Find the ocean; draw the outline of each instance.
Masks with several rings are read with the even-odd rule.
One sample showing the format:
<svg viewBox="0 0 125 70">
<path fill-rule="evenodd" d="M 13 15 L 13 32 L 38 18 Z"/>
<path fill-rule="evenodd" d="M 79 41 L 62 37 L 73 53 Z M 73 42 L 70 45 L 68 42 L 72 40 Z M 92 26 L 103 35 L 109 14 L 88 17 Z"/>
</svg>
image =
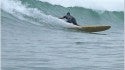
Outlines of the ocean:
<svg viewBox="0 0 125 70">
<path fill-rule="evenodd" d="M 1 13 L 1 69 L 4 70 L 123 70 L 124 68 L 124 35 L 124 11 L 118 10 L 101 10 L 80 6 L 65 6 L 57 4 L 51 4 L 51 3 L 40 0 L 3 0 L 2 2 Z M 88 33 L 87 33 L 83 31 L 78 31 L 69 29 L 69 27 L 75 26 L 73 25 L 64 21 L 66 20 L 58 19 L 58 18 L 63 16 L 68 12 L 70 12 L 76 19 L 79 25 L 85 26 L 86 25 L 109 25 L 112 27 L 108 30 L 100 32 Z"/>
</svg>

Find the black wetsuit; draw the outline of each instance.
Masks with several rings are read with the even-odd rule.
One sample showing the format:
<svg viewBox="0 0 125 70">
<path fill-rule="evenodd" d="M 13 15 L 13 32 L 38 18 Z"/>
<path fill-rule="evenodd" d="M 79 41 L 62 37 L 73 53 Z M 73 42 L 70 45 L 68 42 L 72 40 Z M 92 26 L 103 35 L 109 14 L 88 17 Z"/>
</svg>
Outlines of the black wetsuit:
<svg viewBox="0 0 125 70">
<path fill-rule="evenodd" d="M 78 25 L 75 18 L 73 16 L 69 15 L 66 15 L 62 17 L 67 19 L 67 22 L 72 23 L 75 25 Z"/>
</svg>

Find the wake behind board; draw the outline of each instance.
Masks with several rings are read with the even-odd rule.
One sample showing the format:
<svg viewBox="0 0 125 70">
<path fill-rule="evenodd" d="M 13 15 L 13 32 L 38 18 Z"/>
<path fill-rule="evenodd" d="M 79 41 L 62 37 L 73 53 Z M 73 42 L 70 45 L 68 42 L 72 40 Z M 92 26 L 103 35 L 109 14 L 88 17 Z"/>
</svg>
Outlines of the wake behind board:
<svg viewBox="0 0 125 70">
<path fill-rule="evenodd" d="M 111 28 L 111 26 L 77 26 L 72 28 L 74 29 L 86 32 L 98 32 L 107 30 Z"/>
</svg>

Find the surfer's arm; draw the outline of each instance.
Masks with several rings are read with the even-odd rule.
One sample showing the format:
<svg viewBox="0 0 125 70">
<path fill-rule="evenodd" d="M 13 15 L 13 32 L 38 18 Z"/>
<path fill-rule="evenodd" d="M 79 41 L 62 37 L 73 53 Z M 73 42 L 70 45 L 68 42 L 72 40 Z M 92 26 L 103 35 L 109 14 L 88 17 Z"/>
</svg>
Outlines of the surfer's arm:
<svg viewBox="0 0 125 70">
<path fill-rule="evenodd" d="M 59 19 L 64 19 L 66 17 L 64 16 Z"/>
</svg>

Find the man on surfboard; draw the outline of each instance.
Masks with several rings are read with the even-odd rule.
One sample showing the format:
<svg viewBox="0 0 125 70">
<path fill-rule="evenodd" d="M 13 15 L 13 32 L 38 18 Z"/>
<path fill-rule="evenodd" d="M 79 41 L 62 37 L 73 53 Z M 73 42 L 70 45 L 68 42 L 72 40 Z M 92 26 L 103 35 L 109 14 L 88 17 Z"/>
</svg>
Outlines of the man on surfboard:
<svg viewBox="0 0 125 70">
<path fill-rule="evenodd" d="M 71 16 L 69 12 L 64 16 L 59 19 L 64 19 L 65 18 L 66 19 L 68 23 L 73 23 L 75 25 L 79 26 L 76 21 L 76 19 L 72 16 Z"/>
</svg>

